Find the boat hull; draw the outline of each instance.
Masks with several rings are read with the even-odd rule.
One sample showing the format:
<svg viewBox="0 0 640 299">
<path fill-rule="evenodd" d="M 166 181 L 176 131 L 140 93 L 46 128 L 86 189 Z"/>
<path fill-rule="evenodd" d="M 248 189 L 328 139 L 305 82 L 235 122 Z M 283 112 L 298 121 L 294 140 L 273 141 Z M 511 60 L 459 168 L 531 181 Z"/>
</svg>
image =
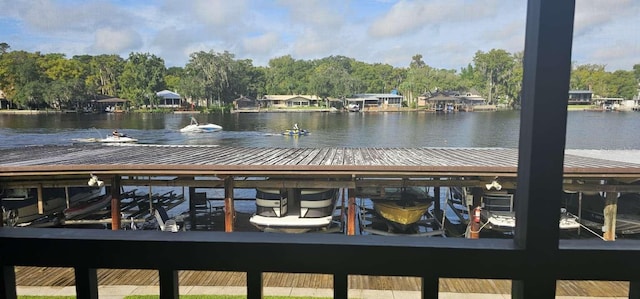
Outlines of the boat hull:
<svg viewBox="0 0 640 299">
<path fill-rule="evenodd" d="M 378 214 L 387 220 L 403 226 L 408 226 L 419 221 L 433 203 L 432 201 L 414 201 L 408 202 L 400 200 L 383 200 L 374 202 L 374 209 Z"/>
<path fill-rule="evenodd" d="M 80 202 L 77 203 L 69 208 L 63 210 L 63 214 L 66 220 L 76 218 L 95 212 L 108 206 L 111 202 L 111 195 L 105 195 L 96 198 Z"/>
<path fill-rule="evenodd" d="M 256 214 L 251 217 L 249 222 L 262 231 L 269 232 L 302 233 L 313 231 L 320 231 L 329 227 L 333 222 L 333 214 L 337 197 L 337 189 L 301 189 L 296 202 L 292 202 L 293 198 L 289 198 L 289 193 L 287 189 L 283 190 L 282 192 L 278 189 L 264 189 L 258 188 L 256 194 Z M 290 206 L 295 206 L 294 210 Z"/>
<path fill-rule="evenodd" d="M 222 130 L 222 127 L 218 125 L 214 124 L 204 124 L 202 125 L 190 124 L 181 129 L 180 128 L 180 132 L 187 133 L 208 133 L 220 131 Z"/>
</svg>

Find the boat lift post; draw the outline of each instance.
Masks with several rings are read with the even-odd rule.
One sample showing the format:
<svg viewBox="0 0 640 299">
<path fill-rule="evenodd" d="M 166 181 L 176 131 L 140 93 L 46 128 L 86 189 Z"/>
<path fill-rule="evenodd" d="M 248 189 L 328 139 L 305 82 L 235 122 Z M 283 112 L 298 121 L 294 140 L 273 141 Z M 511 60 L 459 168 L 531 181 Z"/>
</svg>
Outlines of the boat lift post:
<svg viewBox="0 0 640 299">
<path fill-rule="evenodd" d="M 119 175 L 115 175 L 112 179 L 111 188 L 110 193 L 111 191 L 111 220 L 112 218 L 111 224 L 112 230 L 119 230 L 121 226 L 121 213 L 120 200 L 121 178 Z"/>
<path fill-rule="evenodd" d="M 224 212 L 225 218 L 224 222 L 225 224 L 225 232 L 233 232 L 234 230 L 235 211 L 234 206 L 234 178 L 231 176 L 224 178 L 225 199 L 224 200 Z"/>
<path fill-rule="evenodd" d="M 348 219 L 347 231 L 347 235 L 355 235 L 356 233 L 356 214 L 355 193 L 356 195 L 355 189 L 348 189 L 348 214 L 347 221 Z"/>
</svg>

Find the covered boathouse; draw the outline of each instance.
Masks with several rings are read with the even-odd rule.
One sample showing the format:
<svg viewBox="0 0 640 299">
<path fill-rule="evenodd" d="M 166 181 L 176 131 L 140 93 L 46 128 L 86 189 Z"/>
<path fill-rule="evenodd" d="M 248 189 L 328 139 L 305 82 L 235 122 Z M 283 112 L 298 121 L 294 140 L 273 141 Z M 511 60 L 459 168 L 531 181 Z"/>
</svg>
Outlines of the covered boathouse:
<svg viewBox="0 0 640 299">
<path fill-rule="evenodd" d="M 172 234 L 156 231 L 130 233 L 125 231 L 56 229 L 28 229 L 0 228 L 0 260 L 3 268 L 0 289 L 4 298 L 16 299 L 15 266 L 73 267 L 78 298 L 97 298 L 97 268 L 134 269 L 154 269 L 158 271 L 160 298 L 177 298 L 179 282 L 177 272 L 183 270 L 241 271 L 246 273 L 248 298 L 262 298 L 263 272 L 324 273 L 333 275 L 334 298 L 348 298 L 348 275 L 414 276 L 422 279 L 422 298 L 439 298 L 439 278 L 479 278 L 512 280 L 511 298 L 555 298 L 557 280 L 592 280 L 625 281 L 629 283 L 628 298 L 640 298 L 640 272 L 633 270 L 640 268 L 640 248 L 637 241 L 621 240 L 606 242 L 599 240 L 558 240 L 559 201 L 564 185 L 565 168 L 574 158 L 565 155 L 566 112 L 574 18 L 575 1 L 529 0 L 526 29 L 521 127 L 519 150 L 511 152 L 509 162 L 494 159 L 480 162 L 513 174 L 514 158 L 518 199 L 516 215 L 518 220 L 514 239 L 480 239 L 440 238 L 418 239 L 407 237 L 382 238 L 378 236 L 352 237 L 332 234 L 312 235 L 269 234 L 259 233 L 191 232 Z M 120 163 L 123 156 L 107 146 L 102 149 L 112 150 L 109 163 L 92 149 L 96 163 L 86 160 L 81 165 L 73 162 L 80 150 L 73 147 L 60 147 L 57 152 L 48 151 L 44 157 L 24 160 L 21 153 L 4 153 L 0 169 L 3 182 L 28 178 L 40 181 L 52 176 L 91 171 L 127 175 L 144 172 L 166 175 L 167 165 L 156 165 L 161 156 L 152 154 L 153 147 L 136 151 L 135 158 L 146 164 L 130 164 Z M 192 175 L 230 176 L 245 168 L 232 162 L 246 158 L 231 150 L 222 156 L 192 155 L 190 168 L 201 171 Z M 312 172 L 304 168 L 307 155 L 296 158 L 302 167 L 291 165 L 284 167 L 263 166 L 254 169 L 257 175 L 272 173 L 276 169 L 281 176 L 298 177 L 323 174 L 322 165 Z M 432 166 L 421 167 L 424 152 L 418 152 L 406 174 L 413 175 L 410 169 L 427 172 L 433 170 Z M 362 173 L 375 172 L 396 165 L 358 165 Z M 600 163 L 599 170 L 624 166 L 610 161 L 597 159 L 588 161 Z M 224 159 L 217 167 L 203 165 L 210 159 Z M 448 165 L 439 162 L 440 157 L 434 157 L 436 168 L 445 169 Z M 584 174 L 606 178 L 610 174 L 592 173 L 585 169 Z M 277 162 L 279 149 L 273 149 L 270 157 Z M 345 159 L 338 148 L 336 159 Z M 453 166 L 451 172 L 459 172 L 460 168 Z M 268 258 L 255 252 L 268 252 Z M 324 149 L 308 149 L 320 153 Z M 386 161 L 396 161 L 390 155 Z M 185 171 L 179 167 L 170 171 Z"/>
</svg>

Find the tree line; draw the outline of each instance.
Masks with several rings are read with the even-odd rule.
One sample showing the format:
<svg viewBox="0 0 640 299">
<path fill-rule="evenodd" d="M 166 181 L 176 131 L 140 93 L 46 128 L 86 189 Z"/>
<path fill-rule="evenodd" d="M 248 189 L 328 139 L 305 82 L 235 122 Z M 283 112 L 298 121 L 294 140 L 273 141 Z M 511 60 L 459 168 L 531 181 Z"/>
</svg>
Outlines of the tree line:
<svg viewBox="0 0 640 299">
<path fill-rule="evenodd" d="M 184 67 L 166 67 L 163 59 L 153 54 L 133 52 L 125 59 L 117 55 L 78 55 L 68 58 L 63 54 L 20 51 L 11 51 L 8 43 L 0 43 L 0 89 L 13 106 L 20 108 L 32 108 L 77 109 L 100 96 L 118 97 L 130 100 L 132 105 L 139 107 L 146 105 L 153 107 L 159 103 L 155 93 L 164 89 L 176 91 L 184 97 L 204 103 L 207 107 L 227 105 L 240 96 L 258 98 L 267 94 L 298 94 L 315 95 L 321 98 L 341 98 L 360 93 L 388 93 L 394 89 L 403 95 L 407 106 L 416 108 L 418 96 L 435 91 L 460 91 L 477 90 L 489 103 L 514 107 L 519 105 L 523 68 L 523 52 L 511 53 L 501 49 L 493 49 L 487 52 L 477 51 L 469 64 L 459 70 L 434 68 L 425 63 L 421 54 L 414 55 L 407 68 L 402 68 L 380 63 L 367 63 L 343 56 L 331 56 L 314 60 L 297 60 L 288 55 L 271 59 L 266 67 L 254 66 L 251 59 L 236 59 L 234 54 L 227 52 L 203 51 L 192 53 Z M 640 64 L 633 65 L 633 71 L 620 70 L 607 72 L 604 65 L 572 65 L 570 89 L 591 89 L 595 96 L 631 98 L 636 94 L 640 75 Z"/>
</svg>

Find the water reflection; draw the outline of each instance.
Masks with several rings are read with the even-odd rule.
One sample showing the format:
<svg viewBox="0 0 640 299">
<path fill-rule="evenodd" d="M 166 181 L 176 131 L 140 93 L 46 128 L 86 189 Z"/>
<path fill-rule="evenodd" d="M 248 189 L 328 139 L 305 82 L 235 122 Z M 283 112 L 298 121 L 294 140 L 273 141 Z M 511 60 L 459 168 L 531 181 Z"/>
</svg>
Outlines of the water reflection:
<svg viewBox="0 0 640 299">
<path fill-rule="evenodd" d="M 421 112 L 352 113 L 323 113 L 319 112 L 279 113 L 193 114 L 199 121 L 218 124 L 225 128 L 221 132 L 201 134 L 180 134 L 179 129 L 189 124 L 189 114 L 60 114 L 16 115 L 0 114 L 0 128 L 1 147 L 52 144 L 71 144 L 76 138 L 103 138 L 115 128 L 139 139 L 139 143 L 271 147 L 492 147 L 503 147 L 514 148 L 518 147 L 519 121 L 519 111 L 505 111 L 503 112 L 453 113 L 440 114 Z M 640 140 L 633 135 L 640 130 L 640 115 L 636 112 L 580 112 L 569 112 L 567 132 L 567 148 L 602 149 L 640 149 Z M 291 127 L 296 122 L 301 128 L 311 130 L 311 135 L 298 137 L 282 136 L 281 132 Z"/>
</svg>

